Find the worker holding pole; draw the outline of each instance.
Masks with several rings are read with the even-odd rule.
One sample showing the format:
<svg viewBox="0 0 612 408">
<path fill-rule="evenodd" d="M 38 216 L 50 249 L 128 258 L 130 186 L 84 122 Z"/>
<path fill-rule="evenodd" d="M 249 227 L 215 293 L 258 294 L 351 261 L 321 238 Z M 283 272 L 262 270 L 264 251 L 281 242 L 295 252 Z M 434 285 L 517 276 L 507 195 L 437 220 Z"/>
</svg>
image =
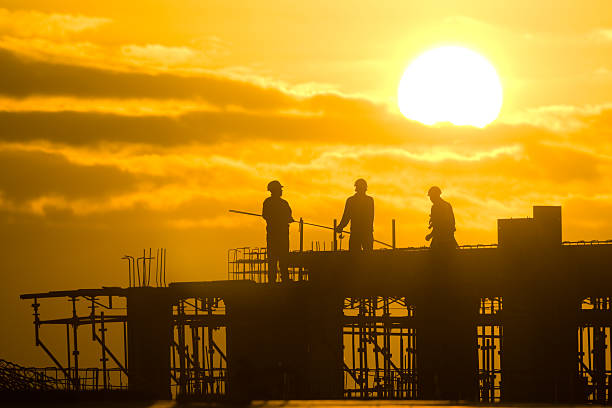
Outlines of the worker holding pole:
<svg viewBox="0 0 612 408">
<path fill-rule="evenodd" d="M 361 178 L 354 183 L 356 193 L 346 200 L 343 216 L 336 228 L 336 233 L 341 233 L 350 220 L 351 226 L 349 244 L 349 251 L 373 250 L 373 231 L 374 209 L 374 199 L 370 196 L 366 195 L 367 187 L 367 182 Z"/>
<path fill-rule="evenodd" d="M 268 279 L 269 283 L 275 283 L 279 268 L 282 282 L 287 282 L 290 280 L 288 272 L 289 238 L 289 224 L 293 222 L 292 211 L 287 201 L 281 198 L 283 187 L 279 181 L 275 180 L 269 182 L 267 188 L 271 195 L 263 203 L 262 217 L 266 220 L 268 269 Z"/>
</svg>

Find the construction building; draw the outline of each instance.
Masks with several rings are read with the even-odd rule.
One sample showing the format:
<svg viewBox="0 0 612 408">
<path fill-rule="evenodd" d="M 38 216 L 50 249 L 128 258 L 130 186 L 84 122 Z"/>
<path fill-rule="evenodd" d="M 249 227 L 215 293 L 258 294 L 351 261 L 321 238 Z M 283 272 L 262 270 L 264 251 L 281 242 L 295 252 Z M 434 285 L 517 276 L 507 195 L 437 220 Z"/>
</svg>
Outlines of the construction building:
<svg viewBox="0 0 612 408">
<path fill-rule="evenodd" d="M 385 249 L 363 252 L 301 250 L 290 253 L 291 274 L 296 283 L 266 285 L 266 249 L 239 248 L 228 253 L 228 281 L 165 283 L 164 251 L 130 260 L 130 288 L 83 289 L 20 295 L 33 304 L 35 343 L 47 353 L 54 367 L 46 369 L 0 366 L 6 378 L 31 384 L 30 390 L 53 388 L 72 392 L 118 390 L 155 398 L 188 398 L 212 400 L 323 399 L 425 399 L 494 402 L 609 402 L 612 364 L 610 342 L 612 283 L 612 242 L 562 242 L 560 207 L 534 207 L 532 218 L 498 220 L 498 244 L 437 251 L 426 248 Z M 66 318 L 45 319 L 43 303 L 52 298 L 69 299 Z M 53 350 L 43 336 L 48 326 L 65 326 L 65 350 Z M 93 342 L 100 355 L 96 367 L 85 367 L 80 352 L 84 342 Z"/>
</svg>

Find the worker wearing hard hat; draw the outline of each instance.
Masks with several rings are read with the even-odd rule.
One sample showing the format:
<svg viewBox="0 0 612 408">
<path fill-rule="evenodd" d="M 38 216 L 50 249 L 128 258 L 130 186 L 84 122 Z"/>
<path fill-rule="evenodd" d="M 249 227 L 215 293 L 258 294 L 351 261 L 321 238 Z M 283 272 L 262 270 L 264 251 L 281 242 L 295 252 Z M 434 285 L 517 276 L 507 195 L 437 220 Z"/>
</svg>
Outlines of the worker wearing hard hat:
<svg viewBox="0 0 612 408">
<path fill-rule="evenodd" d="M 289 224 L 294 221 L 292 215 L 292 211 L 287 201 L 281 198 L 283 187 L 279 181 L 275 180 L 268 183 L 267 190 L 271 193 L 270 197 L 266 198 L 263 204 L 262 217 L 266 220 L 268 269 L 268 283 L 275 283 L 278 271 L 280 269 L 281 278 L 283 282 L 289 282 L 288 265 L 289 243 Z"/>
<path fill-rule="evenodd" d="M 374 199 L 370 196 L 366 195 L 367 187 L 367 182 L 361 178 L 354 183 L 356 193 L 346 200 L 343 216 L 335 231 L 341 233 L 344 228 L 350 221 L 351 225 L 350 230 L 349 247 L 349 251 L 372 250 L 373 244 Z"/>
<path fill-rule="evenodd" d="M 451 204 L 441 198 L 441 188 L 434 186 L 428 190 L 428 195 L 432 203 L 429 225 L 430 233 L 424 238 L 428 241 L 431 240 L 430 247 L 434 249 L 439 248 L 457 248 L 457 243 L 454 236 L 455 229 L 455 220 L 453 210 Z"/>
</svg>

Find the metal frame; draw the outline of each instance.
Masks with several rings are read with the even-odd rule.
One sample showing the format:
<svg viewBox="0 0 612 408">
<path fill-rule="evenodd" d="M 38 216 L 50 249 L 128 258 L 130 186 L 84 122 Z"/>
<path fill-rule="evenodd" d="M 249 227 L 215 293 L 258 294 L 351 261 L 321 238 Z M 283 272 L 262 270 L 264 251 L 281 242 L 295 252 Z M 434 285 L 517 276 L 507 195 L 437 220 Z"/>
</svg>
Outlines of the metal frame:
<svg viewBox="0 0 612 408">
<path fill-rule="evenodd" d="M 41 381 L 45 381 L 55 389 L 75 391 L 110 390 L 127 390 L 127 380 L 128 372 L 127 365 L 128 357 L 127 334 L 127 313 L 108 315 L 105 311 L 116 311 L 123 308 L 116 307 L 117 300 L 113 306 L 113 298 L 126 298 L 126 294 L 120 289 L 110 288 L 108 289 L 89 289 L 42 294 L 24 295 L 21 299 L 32 299 L 34 326 L 35 344 L 42 349 L 56 367 L 39 369 Z M 84 368 L 80 366 L 79 326 L 91 326 L 91 339 L 99 348 L 99 360 L 102 366 Z M 59 326 L 66 325 L 66 363 L 62 364 L 56 352 L 42 340 L 41 328 L 46 325 Z M 40 311 L 41 299 L 67 299 L 71 306 L 71 316 L 63 318 L 42 320 Z M 109 328 L 122 327 L 123 348 L 119 353 L 115 352 L 110 348 L 107 340 Z M 89 314 L 85 315 L 79 311 L 77 306 L 79 301 L 87 303 L 90 310 Z M 101 299 L 107 299 L 106 303 Z"/>
<path fill-rule="evenodd" d="M 583 381 L 584 390 L 588 401 L 605 404 L 610 402 L 611 393 L 610 393 L 612 370 L 611 335 L 611 325 L 612 299 L 608 297 L 589 297 L 582 300 L 581 308 L 583 315 L 583 320 L 578 328 L 578 372 Z"/>
<path fill-rule="evenodd" d="M 479 319 L 477 327 L 478 371 L 479 397 L 480 401 L 489 403 L 501 401 L 502 388 L 502 366 L 503 326 L 498 315 L 502 310 L 502 297 L 489 297 L 480 299 L 479 314 Z"/>
<path fill-rule="evenodd" d="M 171 347 L 171 374 L 173 393 L 179 398 L 192 398 L 218 400 L 225 397 L 227 389 L 227 359 L 225 350 L 226 334 L 225 306 L 223 300 L 217 297 L 180 299 L 174 307 L 173 340 Z"/>
<path fill-rule="evenodd" d="M 345 398 L 412 399 L 417 398 L 416 355 L 416 331 L 414 327 L 414 306 L 408 303 L 405 297 L 394 297 L 375 296 L 371 297 L 350 297 L 345 299 L 343 308 L 344 316 L 343 334 L 344 352 L 344 394 Z"/>
<path fill-rule="evenodd" d="M 228 280 L 251 280 L 260 283 L 268 283 L 268 276 L 267 249 L 264 247 L 245 247 L 228 250 L 227 260 L 228 270 Z M 308 275 L 307 270 L 302 267 L 288 267 L 290 279 L 300 281 L 308 280 Z"/>
</svg>

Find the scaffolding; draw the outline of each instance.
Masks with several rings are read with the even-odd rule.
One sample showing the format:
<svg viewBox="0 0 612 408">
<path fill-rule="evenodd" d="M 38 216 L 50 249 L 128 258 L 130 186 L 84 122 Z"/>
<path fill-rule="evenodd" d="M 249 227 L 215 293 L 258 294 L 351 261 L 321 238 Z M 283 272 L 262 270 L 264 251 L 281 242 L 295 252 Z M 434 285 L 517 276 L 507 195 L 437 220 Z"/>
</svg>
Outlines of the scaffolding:
<svg viewBox="0 0 612 408">
<path fill-rule="evenodd" d="M 121 288 L 108 288 L 57 292 L 21 297 L 33 301 L 32 305 L 34 313 L 35 344 L 42 349 L 55 365 L 51 368 L 43 368 L 31 371 L 41 378 L 54 389 L 72 391 L 127 390 L 127 316 L 125 304 L 126 295 Z M 50 319 L 41 319 L 41 299 L 59 299 L 68 300 L 71 310 L 69 317 Z M 66 359 L 64 363 L 56 350 L 43 339 L 42 328 L 48 326 L 65 326 Z M 82 353 L 84 347 L 90 353 L 97 353 L 95 359 L 101 363 L 101 367 L 82 367 Z M 83 335 L 78 330 L 83 327 L 90 327 L 90 344 L 83 345 Z M 119 351 L 112 349 L 109 335 L 112 328 L 113 338 L 121 343 Z"/>
<path fill-rule="evenodd" d="M 502 359 L 503 327 L 499 317 L 502 310 L 502 297 L 485 297 L 480 299 L 478 322 L 477 328 L 478 372 L 479 396 L 480 402 L 492 403 L 501 401 L 502 383 Z"/>
<path fill-rule="evenodd" d="M 128 390 L 128 336 L 126 299 L 127 291 L 119 288 L 102 288 L 49 293 L 21 296 L 33 300 L 35 342 L 54 363 L 54 367 L 28 368 L 0 360 L 0 378 L 4 384 L 14 390 L 106 391 Z M 217 297 L 179 299 L 173 307 L 173 340 L 171 346 L 171 360 L 170 375 L 175 396 L 188 398 L 219 399 L 225 396 L 227 387 L 226 331 L 225 306 L 222 299 Z M 41 319 L 41 299 L 56 300 L 68 300 L 71 309 L 67 318 Z M 57 346 L 44 338 L 42 328 L 49 325 L 58 327 L 65 326 L 66 359 L 60 358 Z M 88 361 L 100 362 L 92 367 L 83 367 L 84 353 L 88 354 Z M 90 342 L 84 345 L 85 335 L 82 330 L 84 326 L 89 328 Z M 57 344 L 57 335 L 52 342 Z"/>
<path fill-rule="evenodd" d="M 226 326 L 225 305 L 222 299 L 217 297 L 195 297 L 180 300 L 173 307 L 173 339 L 171 347 L 171 374 L 173 394 L 182 399 L 188 399 L 193 398 L 211 400 L 220 400 L 226 395 L 227 385 L 227 360 L 225 348 L 226 342 Z"/>
<path fill-rule="evenodd" d="M 610 392 L 612 369 L 610 338 L 611 340 L 610 313 L 612 309 L 612 299 L 608 297 L 589 297 L 582 300 L 581 310 L 584 316 L 583 320 L 578 329 L 578 368 L 579 374 L 583 381 L 584 390 L 587 396 L 587 400 L 601 404 L 606 404 L 610 402 Z"/>
<path fill-rule="evenodd" d="M 416 331 L 414 327 L 414 307 L 403 297 L 392 297 L 375 296 L 371 297 L 349 297 L 344 300 L 344 321 L 343 332 L 344 354 L 344 394 L 345 398 L 412 399 L 417 398 L 416 355 Z"/>
<path fill-rule="evenodd" d="M 227 259 L 227 266 L 228 280 L 251 280 L 258 283 L 268 283 L 268 270 L 267 249 L 264 247 L 242 247 L 228 250 Z M 308 274 L 306 269 L 302 267 L 289 267 L 288 270 L 290 279 L 294 281 L 303 281 L 308 280 Z"/>
</svg>

